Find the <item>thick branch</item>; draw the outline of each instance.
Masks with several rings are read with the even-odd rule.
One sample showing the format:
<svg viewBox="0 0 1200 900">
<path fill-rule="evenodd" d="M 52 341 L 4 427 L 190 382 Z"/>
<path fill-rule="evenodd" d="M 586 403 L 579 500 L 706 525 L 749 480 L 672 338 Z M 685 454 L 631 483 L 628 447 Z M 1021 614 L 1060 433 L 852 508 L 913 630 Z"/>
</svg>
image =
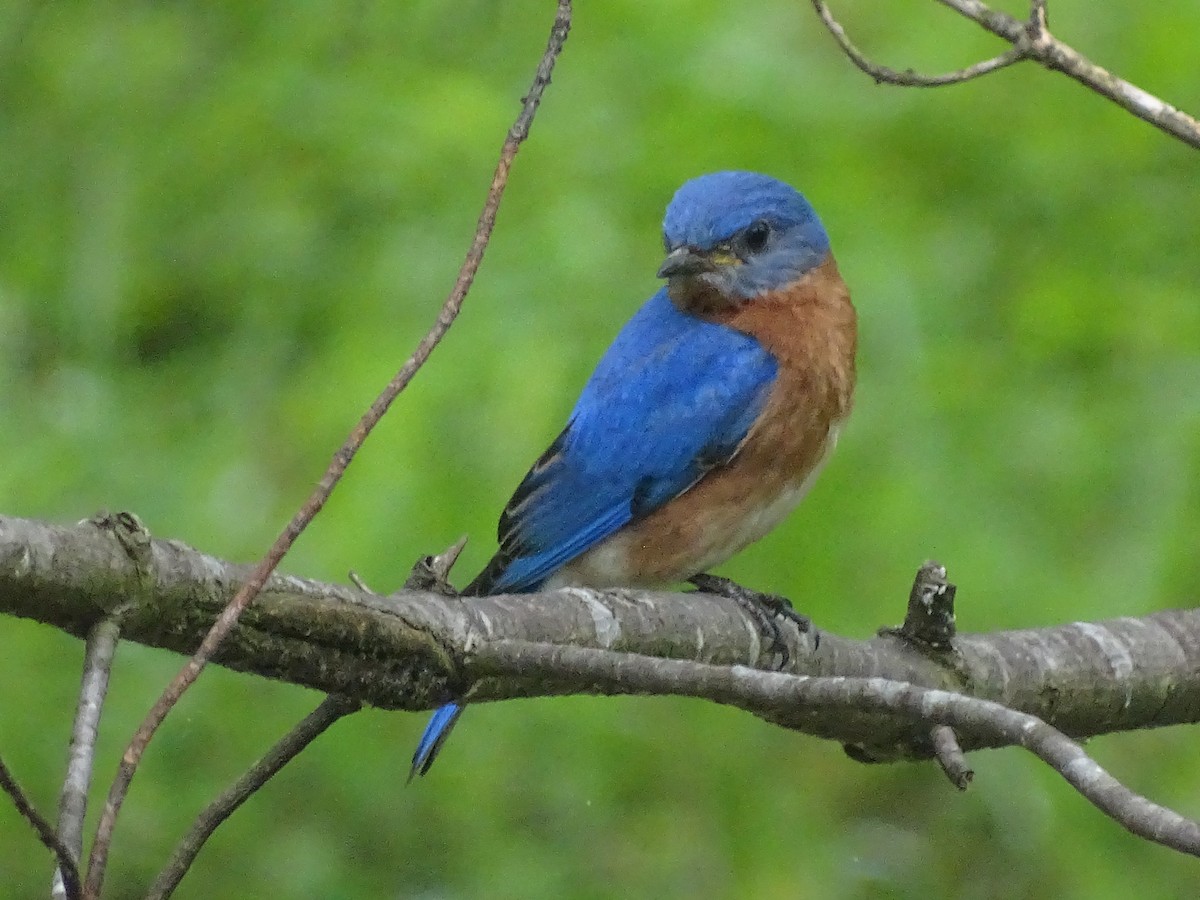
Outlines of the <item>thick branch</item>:
<svg viewBox="0 0 1200 900">
<path fill-rule="evenodd" d="M 292 577 L 274 576 L 215 658 L 221 665 L 353 697 L 382 708 L 426 709 L 471 686 L 473 701 L 600 691 L 587 673 L 566 668 L 549 679 L 542 673 L 498 676 L 470 658 L 469 651 L 485 642 L 509 639 L 562 644 L 727 665 L 763 666 L 769 654 L 753 621 L 736 602 L 707 595 L 570 589 L 552 594 L 459 599 L 408 590 L 388 597 Z M 958 634 L 952 652 L 926 653 L 908 641 L 886 634 L 860 642 L 822 631 L 819 648 L 788 624 L 792 673 L 887 679 L 971 695 L 1031 713 L 1075 737 L 1147 727 L 1200 721 L 1200 610 L 1174 610 L 1134 618 L 989 634 Z M 94 621 L 121 605 L 144 586 L 134 563 L 110 533 L 87 522 L 71 528 L 0 516 L 0 610 L 85 635 Z M 244 578 L 246 567 L 229 564 L 172 541 L 152 540 L 148 548 L 150 590 L 142 604 L 124 611 L 123 636 L 129 640 L 182 652 L 191 648 Z M 813 714 L 777 709 L 770 720 L 857 747 L 865 758 L 930 757 L 934 752 L 928 729 L 870 711 Z M 964 750 L 992 745 L 986 734 L 955 729 Z M 619 683 L 602 692 L 622 693 Z"/>
</svg>

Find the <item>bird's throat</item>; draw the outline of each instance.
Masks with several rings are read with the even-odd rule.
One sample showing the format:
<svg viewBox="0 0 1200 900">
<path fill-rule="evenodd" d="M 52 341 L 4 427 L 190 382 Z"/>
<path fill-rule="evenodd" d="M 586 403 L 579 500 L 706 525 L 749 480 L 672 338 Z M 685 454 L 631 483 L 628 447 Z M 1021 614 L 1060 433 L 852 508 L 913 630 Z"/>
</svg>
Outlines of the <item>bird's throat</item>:
<svg viewBox="0 0 1200 900">
<path fill-rule="evenodd" d="M 737 307 L 743 302 L 726 296 L 709 280 L 702 277 L 680 277 L 671 279 L 668 285 L 668 296 L 676 307 L 683 312 L 702 317 L 708 317 L 718 313 L 727 312 Z"/>
</svg>

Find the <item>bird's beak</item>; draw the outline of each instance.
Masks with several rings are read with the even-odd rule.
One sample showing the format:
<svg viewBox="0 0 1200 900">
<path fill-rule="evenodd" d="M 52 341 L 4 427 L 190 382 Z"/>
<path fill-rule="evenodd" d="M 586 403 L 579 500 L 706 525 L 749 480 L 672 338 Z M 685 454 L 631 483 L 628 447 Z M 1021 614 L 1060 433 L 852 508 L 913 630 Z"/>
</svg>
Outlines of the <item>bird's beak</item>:
<svg viewBox="0 0 1200 900">
<path fill-rule="evenodd" d="M 716 271 L 716 265 L 710 254 L 683 245 L 668 254 L 657 272 L 657 277 L 669 279 L 678 276 L 689 276 Z"/>
</svg>

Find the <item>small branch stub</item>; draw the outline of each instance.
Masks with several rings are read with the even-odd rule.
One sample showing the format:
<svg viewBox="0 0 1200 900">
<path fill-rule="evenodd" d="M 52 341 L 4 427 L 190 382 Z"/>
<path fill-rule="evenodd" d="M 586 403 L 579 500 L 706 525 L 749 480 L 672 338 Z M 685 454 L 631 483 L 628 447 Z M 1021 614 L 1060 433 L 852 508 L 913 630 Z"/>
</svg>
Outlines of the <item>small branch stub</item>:
<svg viewBox="0 0 1200 900">
<path fill-rule="evenodd" d="M 467 543 L 468 537 L 464 534 L 457 542 L 439 554 L 421 557 L 414 565 L 403 586 L 403 590 L 416 591 L 430 591 L 450 597 L 458 597 L 458 592 L 449 581 L 450 572 Z"/>
<path fill-rule="evenodd" d="M 929 651 L 946 651 L 951 649 L 956 632 L 954 605 L 956 585 L 948 582 L 946 568 L 939 563 L 931 560 L 922 565 L 916 574 L 910 594 L 905 621 L 901 627 L 880 629 L 880 635 L 892 634 Z"/>
<path fill-rule="evenodd" d="M 931 740 L 936 760 L 952 784 L 960 791 L 965 791 L 973 780 L 974 772 L 967 763 L 965 755 L 952 729 L 945 725 L 937 725 L 931 731 Z"/>
<path fill-rule="evenodd" d="M 100 510 L 86 522 L 112 535 L 134 563 L 140 580 L 144 587 L 151 587 L 153 564 L 151 534 L 136 514 L 129 511 L 120 511 L 112 514 L 106 510 Z"/>
</svg>

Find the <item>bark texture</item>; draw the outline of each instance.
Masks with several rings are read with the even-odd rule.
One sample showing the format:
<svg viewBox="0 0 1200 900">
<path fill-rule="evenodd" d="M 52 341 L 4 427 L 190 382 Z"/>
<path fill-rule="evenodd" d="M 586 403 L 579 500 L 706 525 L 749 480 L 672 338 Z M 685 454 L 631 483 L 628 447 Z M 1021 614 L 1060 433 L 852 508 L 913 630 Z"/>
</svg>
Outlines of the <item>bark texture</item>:
<svg viewBox="0 0 1200 900">
<path fill-rule="evenodd" d="M 621 654 L 767 669 L 773 653 L 753 620 L 735 601 L 705 594 L 569 589 L 554 593 L 460 599 L 429 591 L 402 591 L 386 596 L 290 576 L 275 575 L 217 652 L 216 662 L 229 668 L 340 694 L 383 708 L 420 711 L 468 690 L 471 702 L 556 694 L 645 692 L 642 681 L 621 679 Z M 862 642 L 825 632 L 802 634 L 790 622 L 783 625 L 791 650 L 786 672 L 803 675 L 886 679 L 987 700 L 1034 715 L 1073 737 L 1200 721 L 1200 610 L 1169 610 L 1141 617 L 985 634 L 957 634 L 949 650 L 934 649 L 891 631 Z M 207 556 L 177 541 L 131 536 L 109 517 L 66 527 L 0 516 L 0 612 L 30 618 L 84 638 L 97 620 L 116 613 L 124 639 L 189 654 L 252 569 Z M 751 710 L 773 722 L 850 745 L 858 759 L 881 760 L 935 755 L 928 725 L 878 710 L 775 705 Z M 492 651 L 513 642 L 567 645 L 613 652 L 612 675 L 598 682 L 592 668 L 572 666 L 568 655 L 554 669 L 522 667 L 518 656 Z M 958 727 L 957 736 L 964 750 L 996 744 L 994 738 Z M 682 682 L 661 693 L 697 694 L 696 685 Z"/>
</svg>

